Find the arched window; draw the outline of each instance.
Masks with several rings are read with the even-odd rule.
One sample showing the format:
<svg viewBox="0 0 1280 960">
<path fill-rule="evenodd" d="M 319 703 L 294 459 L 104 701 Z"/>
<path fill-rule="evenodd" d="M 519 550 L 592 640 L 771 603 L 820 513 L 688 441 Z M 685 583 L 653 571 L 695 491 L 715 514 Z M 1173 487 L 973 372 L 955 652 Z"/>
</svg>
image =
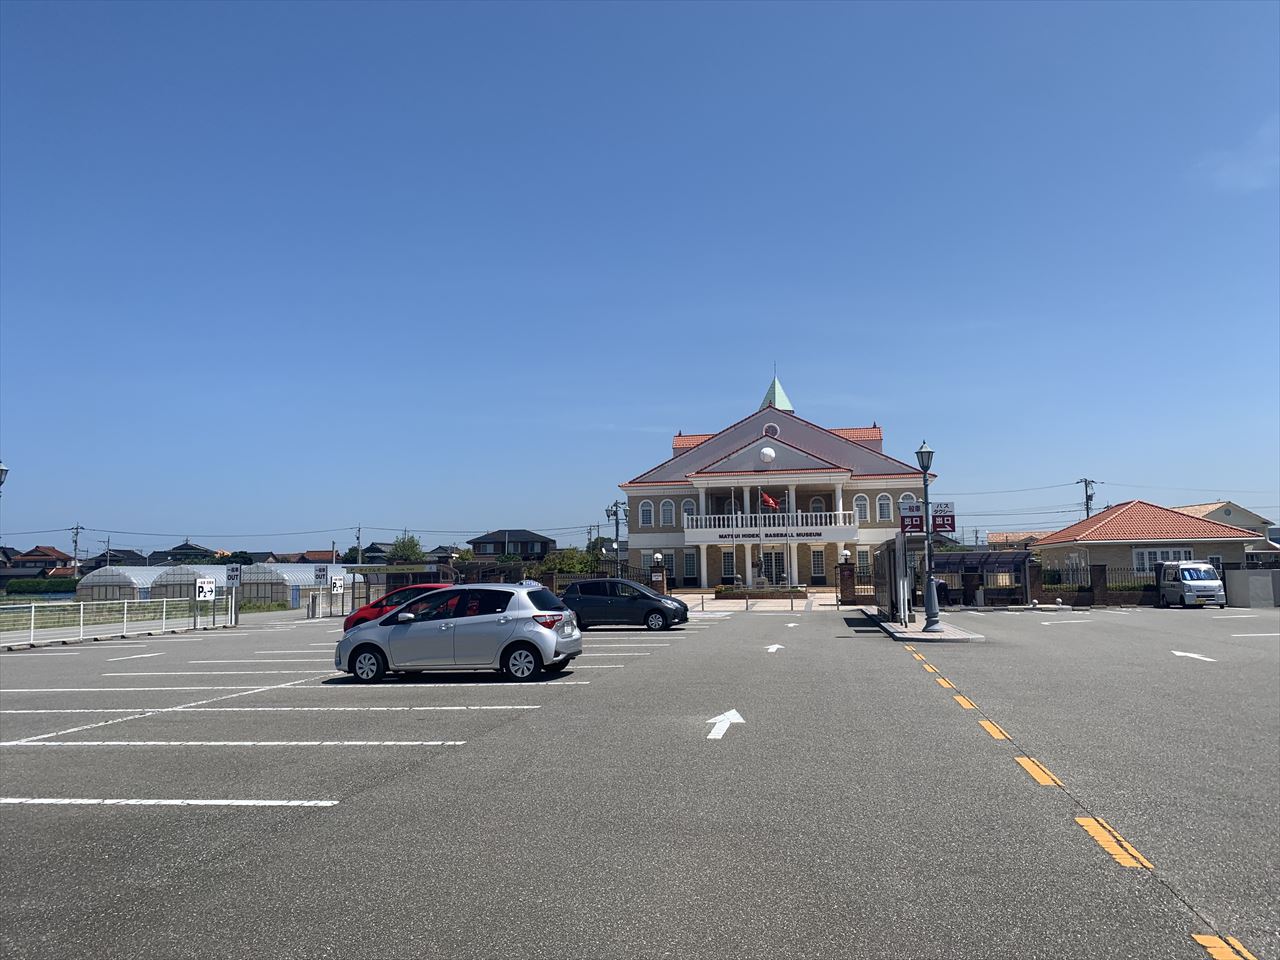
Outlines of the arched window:
<svg viewBox="0 0 1280 960">
<path fill-rule="evenodd" d="M 917 500 L 916 496 L 910 492 L 904 492 L 899 499 L 899 504 L 915 503 Z"/>
<path fill-rule="evenodd" d="M 821 513 L 826 511 L 826 506 L 824 498 L 820 496 L 811 498 L 809 505 L 809 513 Z"/>
<path fill-rule="evenodd" d="M 869 498 L 864 494 L 857 494 L 854 498 L 854 506 L 857 522 L 869 522 Z"/>
<path fill-rule="evenodd" d="M 696 515 L 696 504 L 694 500 L 690 499 L 684 499 L 681 504 L 681 512 L 683 517 L 688 517 Z"/>
<path fill-rule="evenodd" d="M 878 522 L 892 522 L 893 516 L 892 497 L 887 493 L 882 493 L 877 498 L 877 518 Z"/>
<path fill-rule="evenodd" d="M 666 527 L 675 526 L 675 505 L 673 501 L 668 499 L 661 502 L 660 507 L 660 525 Z"/>
<path fill-rule="evenodd" d="M 641 527 L 648 527 L 653 525 L 654 513 L 652 501 L 644 500 L 639 504 L 639 518 Z"/>
</svg>

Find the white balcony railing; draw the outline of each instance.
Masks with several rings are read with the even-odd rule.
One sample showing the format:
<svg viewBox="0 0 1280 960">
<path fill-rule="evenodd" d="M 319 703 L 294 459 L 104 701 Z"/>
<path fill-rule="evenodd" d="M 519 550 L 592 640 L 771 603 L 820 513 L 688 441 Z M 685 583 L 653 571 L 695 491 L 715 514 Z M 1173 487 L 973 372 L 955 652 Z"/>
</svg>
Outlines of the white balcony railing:
<svg viewBox="0 0 1280 960">
<path fill-rule="evenodd" d="M 856 527 L 857 523 L 854 511 L 805 513 L 786 513 L 769 511 L 761 514 L 739 514 L 687 515 L 683 518 L 685 531 L 733 531 L 745 529 L 816 529 L 838 527 Z"/>
</svg>

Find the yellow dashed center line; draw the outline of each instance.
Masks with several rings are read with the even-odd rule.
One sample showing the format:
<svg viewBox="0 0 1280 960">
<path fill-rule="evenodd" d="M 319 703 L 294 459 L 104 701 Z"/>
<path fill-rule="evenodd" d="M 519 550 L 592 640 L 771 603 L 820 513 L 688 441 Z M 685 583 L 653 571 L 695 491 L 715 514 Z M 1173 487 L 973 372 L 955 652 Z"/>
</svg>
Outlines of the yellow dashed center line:
<svg viewBox="0 0 1280 960">
<path fill-rule="evenodd" d="M 1193 934 L 1192 939 L 1205 949 L 1209 957 L 1213 960 L 1258 960 L 1255 956 L 1243 946 L 1238 939 L 1229 936 L 1224 940 L 1216 936 L 1200 934 Z"/>
<path fill-rule="evenodd" d="M 1101 818 L 1077 817 L 1076 822 L 1082 826 L 1091 837 L 1123 867 L 1144 867 L 1149 870 L 1154 869 L 1151 863 L 1144 858 L 1140 853 Z"/>
<path fill-rule="evenodd" d="M 954 695 L 953 699 L 964 709 L 969 710 L 975 709 L 976 705 L 967 698 L 961 695 Z"/>
<path fill-rule="evenodd" d="M 1016 762 L 1020 765 L 1041 785 L 1063 787 L 1062 782 L 1037 760 L 1030 757 L 1015 757 Z"/>
<path fill-rule="evenodd" d="M 927 663 L 923 664 L 923 666 L 926 671 L 932 673 L 937 673 L 937 669 L 933 666 Z"/>
<path fill-rule="evenodd" d="M 909 652 L 915 652 L 915 647 L 911 645 L 904 645 L 903 649 Z"/>
<path fill-rule="evenodd" d="M 925 657 L 917 652 L 912 654 L 915 660 L 920 661 L 924 661 Z"/>
<path fill-rule="evenodd" d="M 1010 740 L 1009 735 L 997 724 L 992 721 L 986 719 L 979 721 L 981 726 L 996 740 Z"/>
<path fill-rule="evenodd" d="M 947 689 L 955 689 L 954 685 L 947 679 L 943 677 L 937 677 L 936 682 L 943 687 Z"/>
</svg>

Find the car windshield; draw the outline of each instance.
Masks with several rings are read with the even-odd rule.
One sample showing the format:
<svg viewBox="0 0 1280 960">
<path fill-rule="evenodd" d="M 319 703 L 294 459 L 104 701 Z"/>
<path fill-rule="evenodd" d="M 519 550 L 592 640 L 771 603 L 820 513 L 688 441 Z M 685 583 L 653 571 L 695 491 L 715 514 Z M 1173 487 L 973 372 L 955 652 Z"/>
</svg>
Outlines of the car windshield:
<svg viewBox="0 0 1280 960">
<path fill-rule="evenodd" d="M 634 581 L 624 580 L 623 583 L 637 590 L 641 593 L 655 598 L 661 596 L 650 588 Z"/>
<path fill-rule="evenodd" d="M 1189 567 L 1181 569 L 1181 576 L 1184 581 L 1215 581 L 1219 579 L 1217 571 L 1211 567 Z"/>
</svg>

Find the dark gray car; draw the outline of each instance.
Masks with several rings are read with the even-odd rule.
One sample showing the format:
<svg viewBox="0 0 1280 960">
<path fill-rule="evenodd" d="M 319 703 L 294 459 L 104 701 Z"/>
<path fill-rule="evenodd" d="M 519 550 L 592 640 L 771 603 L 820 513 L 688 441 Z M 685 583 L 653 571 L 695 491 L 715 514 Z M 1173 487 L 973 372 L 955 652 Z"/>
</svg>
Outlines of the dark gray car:
<svg viewBox="0 0 1280 960">
<path fill-rule="evenodd" d="M 586 629 L 591 626 L 618 624 L 642 624 L 651 630 L 660 630 L 688 620 L 688 606 L 674 597 L 661 595 L 634 581 L 610 578 L 580 581 L 570 586 L 562 596 L 563 603 L 577 615 L 579 629 Z"/>
</svg>

